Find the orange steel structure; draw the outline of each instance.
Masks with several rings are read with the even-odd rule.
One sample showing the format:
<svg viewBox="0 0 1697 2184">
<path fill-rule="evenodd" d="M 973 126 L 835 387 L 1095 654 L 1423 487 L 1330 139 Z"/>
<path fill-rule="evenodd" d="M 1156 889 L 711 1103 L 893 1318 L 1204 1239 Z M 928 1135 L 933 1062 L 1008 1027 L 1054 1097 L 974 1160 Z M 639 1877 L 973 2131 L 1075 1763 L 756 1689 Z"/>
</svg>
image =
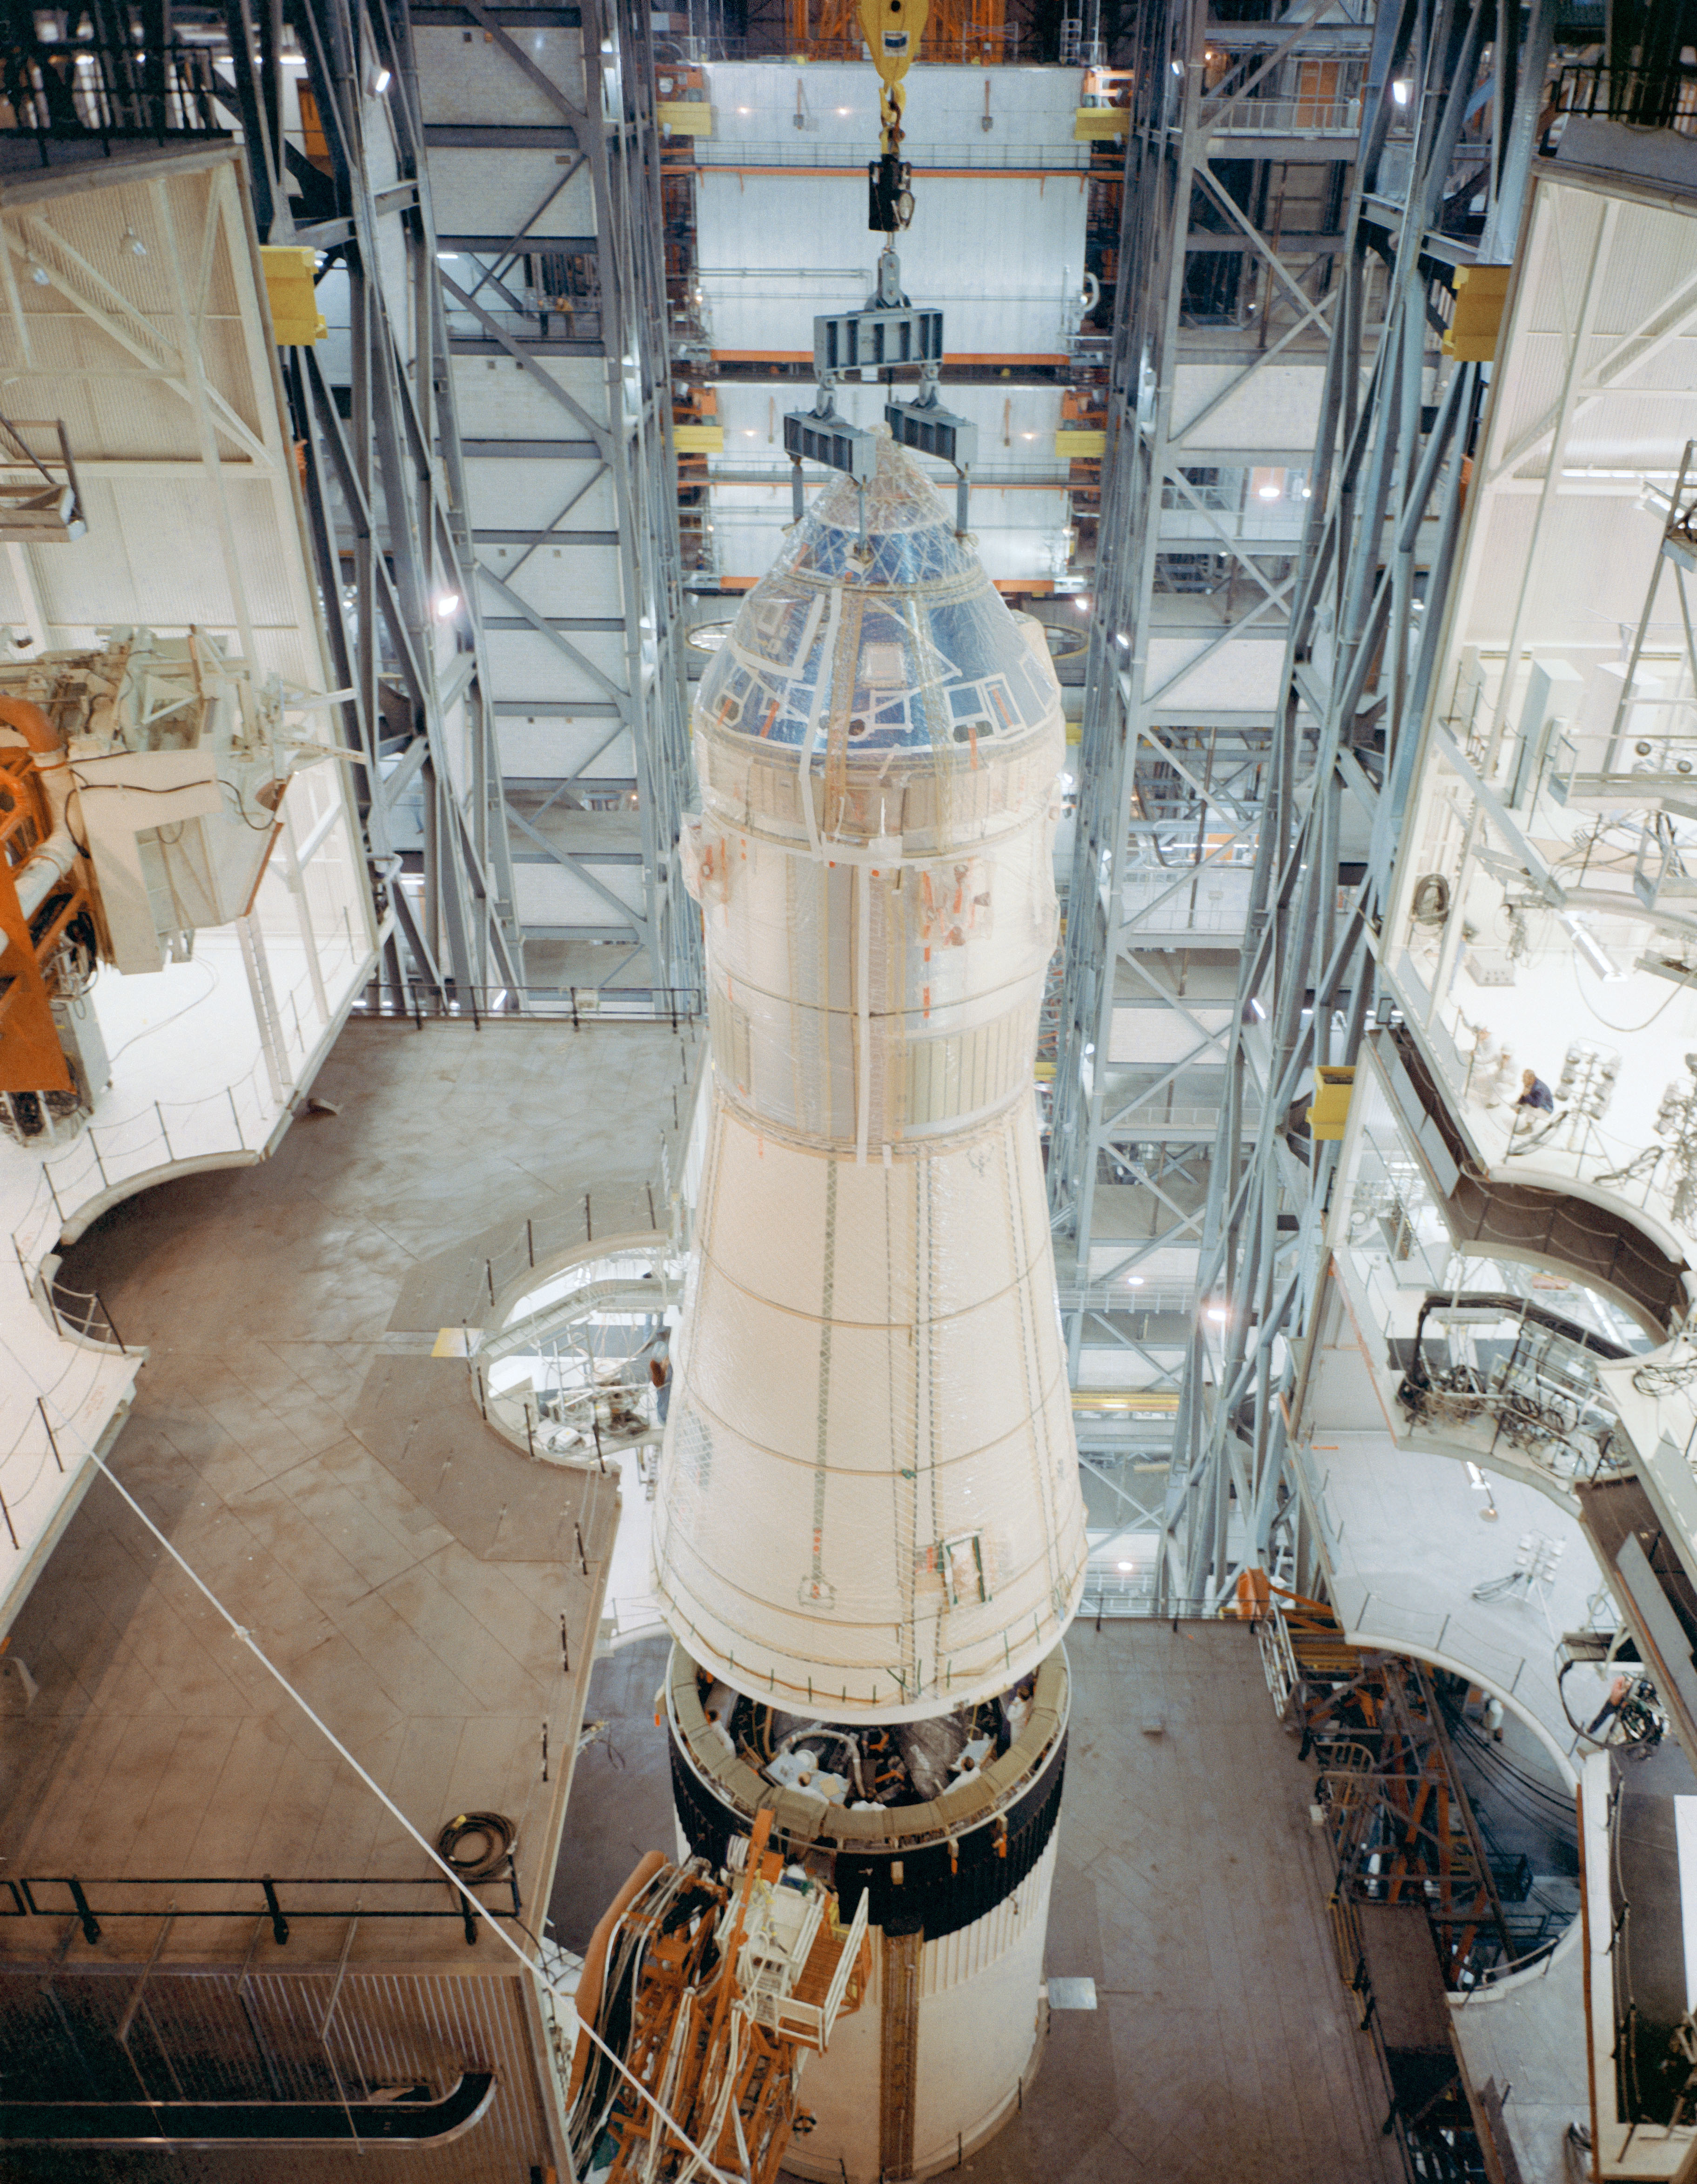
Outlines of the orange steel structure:
<svg viewBox="0 0 1697 2184">
<path fill-rule="evenodd" d="M 606 2107 L 597 2108 L 596 2056 L 581 2036 L 573 2064 L 574 2159 L 598 2166 L 611 2138 L 613 2155 L 602 2184 L 675 2178 L 699 2166 L 660 2107 L 715 2164 L 753 2184 L 773 2184 L 791 2137 L 812 2126 L 797 2106 L 801 2068 L 815 2044 L 804 2031 L 776 2030 L 758 2014 L 738 1981 L 738 1963 L 756 1884 L 779 1882 L 784 1861 L 765 1848 L 772 1814 L 759 1814 L 740 1877 L 715 1875 L 698 1859 L 679 1869 L 650 1853 L 605 1914 L 588 1951 L 576 2003 L 584 2021 L 620 2048 L 626 2068 L 653 2098 L 645 2101 L 626 2081 Z M 804 2014 L 821 2003 L 838 1975 L 849 1939 L 832 1897 L 792 1995 Z M 841 2008 L 857 2008 L 865 1990 L 871 1949 L 862 1933 Z"/>
<path fill-rule="evenodd" d="M 0 932 L 6 944 L 0 956 L 0 1091 L 40 1093 L 75 1089 L 51 1009 L 57 985 L 50 963 L 61 942 L 79 918 L 87 921 L 92 940 L 93 909 L 81 857 L 29 917 L 19 901 L 15 872 L 49 836 L 53 827 L 31 749 L 0 746 Z"/>
<path fill-rule="evenodd" d="M 1009 20 L 1004 0 L 932 0 L 923 40 L 923 58 L 929 62 L 1008 62 L 1018 58 L 1019 25 Z M 786 46 L 798 57 L 859 59 L 863 54 L 865 38 L 857 0 L 785 0 Z"/>
</svg>

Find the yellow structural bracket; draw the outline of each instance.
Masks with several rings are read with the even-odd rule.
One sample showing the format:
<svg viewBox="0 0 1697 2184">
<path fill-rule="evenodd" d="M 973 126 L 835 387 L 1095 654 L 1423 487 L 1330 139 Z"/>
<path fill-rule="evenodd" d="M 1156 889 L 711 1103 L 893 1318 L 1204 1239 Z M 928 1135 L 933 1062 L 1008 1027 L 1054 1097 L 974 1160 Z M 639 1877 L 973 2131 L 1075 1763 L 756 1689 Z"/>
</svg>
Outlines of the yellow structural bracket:
<svg viewBox="0 0 1697 2184">
<path fill-rule="evenodd" d="M 325 338 L 328 327 L 317 305 L 314 280 L 316 253 L 304 246 L 261 246 L 259 253 L 276 345 L 285 347 L 311 345 Z"/>
<path fill-rule="evenodd" d="M 858 0 L 858 12 L 873 63 L 881 81 L 881 117 L 883 151 L 893 154 L 899 151 L 902 135 L 901 119 L 906 97 L 903 81 L 917 53 L 928 17 L 930 0 Z"/>
<path fill-rule="evenodd" d="M 1316 1067 L 1316 1098 L 1306 1112 L 1313 1139 L 1317 1141 L 1340 1141 L 1344 1136 L 1355 1073 L 1355 1067 L 1321 1066 Z"/>
<path fill-rule="evenodd" d="M 1455 273 L 1455 301 L 1452 321 L 1441 339 L 1443 354 L 1461 361 L 1488 361 L 1495 359 L 1512 270 L 1509 265 L 1475 265 L 1458 267 Z"/>
</svg>

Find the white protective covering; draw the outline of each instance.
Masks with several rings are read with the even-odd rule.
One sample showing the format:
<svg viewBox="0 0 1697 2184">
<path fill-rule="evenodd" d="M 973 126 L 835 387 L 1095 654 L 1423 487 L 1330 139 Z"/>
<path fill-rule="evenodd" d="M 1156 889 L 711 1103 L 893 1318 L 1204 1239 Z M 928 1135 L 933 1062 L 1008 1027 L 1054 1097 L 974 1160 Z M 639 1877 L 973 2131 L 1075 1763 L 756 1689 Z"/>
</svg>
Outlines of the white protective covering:
<svg viewBox="0 0 1697 2184">
<path fill-rule="evenodd" d="M 668 1626 L 696 1658 L 737 1688 L 845 1719 L 913 1719 L 1004 1690 L 1054 1647 L 1076 1610 L 1085 1576 L 1084 1524 L 1031 1084 L 1038 1010 L 1056 928 L 1050 854 L 1065 730 L 1049 655 L 1007 610 L 918 468 L 886 441 L 865 504 L 847 479 L 822 496 L 744 607 L 700 690 L 694 727 L 705 810 L 687 843 L 688 881 L 705 914 L 714 1070 L 709 1150 L 655 1524 L 656 1589 Z"/>
</svg>

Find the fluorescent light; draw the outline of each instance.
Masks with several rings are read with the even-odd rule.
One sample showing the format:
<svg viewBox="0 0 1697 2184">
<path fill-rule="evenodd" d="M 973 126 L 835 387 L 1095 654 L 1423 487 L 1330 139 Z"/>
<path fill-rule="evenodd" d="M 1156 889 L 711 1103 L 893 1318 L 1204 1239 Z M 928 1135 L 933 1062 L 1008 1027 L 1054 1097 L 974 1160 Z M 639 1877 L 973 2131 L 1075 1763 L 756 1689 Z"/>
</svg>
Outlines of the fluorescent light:
<svg viewBox="0 0 1697 2184">
<path fill-rule="evenodd" d="M 1225 1323 L 1228 1316 L 1227 1310 L 1221 1306 L 1209 1307 L 1207 1316 L 1210 1320 L 1218 1323 Z"/>
<path fill-rule="evenodd" d="M 1091 601 L 1088 596 L 1078 596 L 1074 602 L 1077 611 L 1082 614 L 1087 614 L 1090 611 Z"/>
<path fill-rule="evenodd" d="M 1123 1574 L 1134 1573 L 1136 1566 L 1132 1562 L 1121 1561 L 1116 1563 L 1116 1568 L 1118 1572 Z"/>
<path fill-rule="evenodd" d="M 1123 649 L 1128 648 L 1129 639 L 1126 633 L 1122 632 L 1116 632 L 1116 642 Z"/>
<path fill-rule="evenodd" d="M 1628 974 L 1619 968 L 1598 940 L 1574 914 L 1563 913 L 1563 922 L 1570 931 L 1576 951 L 1583 957 L 1599 976 L 1610 982 L 1623 982 Z"/>
<path fill-rule="evenodd" d="M 1257 997 L 1251 996 L 1247 1006 L 1257 1022 L 1266 1022 L 1267 1012 Z"/>
<path fill-rule="evenodd" d="M 1280 489 L 1276 484 L 1267 484 L 1258 488 L 1258 496 L 1261 500 L 1269 501 L 1277 500 L 1280 496 Z"/>
<path fill-rule="evenodd" d="M 1130 1275 L 1124 1278 L 1128 1286 L 1143 1286 L 1144 1278 Z"/>
<path fill-rule="evenodd" d="M 449 591 L 440 595 L 435 602 L 435 612 L 438 619 L 446 621 L 457 613 L 460 606 L 460 595 L 457 593 Z"/>
<path fill-rule="evenodd" d="M 371 96 L 381 98 L 387 89 L 392 80 L 391 71 L 386 66 L 379 66 L 374 72 L 370 83 Z"/>
<path fill-rule="evenodd" d="M 1411 95 L 1411 85 L 1407 80 L 1395 80 L 1391 86 L 1392 96 L 1394 103 L 1400 107 L 1408 106 Z"/>
<path fill-rule="evenodd" d="M 1184 72 L 1183 63 L 1175 58 L 1171 64 L 1171 72 L 1177 77 L 1182 77 Z"/>
<path fill-rule="evenodd" d="M 1466 1467 L 1472 1485 L 1476 1490 L 1488 1491 L 1487 1483 L 1480 1468 L 1474 1462 L 1467 1461 Z"/>
</svg>

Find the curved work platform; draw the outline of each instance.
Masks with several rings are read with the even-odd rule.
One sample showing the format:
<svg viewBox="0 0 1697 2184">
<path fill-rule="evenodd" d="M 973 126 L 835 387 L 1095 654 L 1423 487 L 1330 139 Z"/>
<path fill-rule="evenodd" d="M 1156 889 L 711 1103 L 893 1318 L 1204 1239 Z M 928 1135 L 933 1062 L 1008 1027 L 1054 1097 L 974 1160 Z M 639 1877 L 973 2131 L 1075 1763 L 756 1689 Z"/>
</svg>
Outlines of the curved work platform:
<svg viewBox="0 0 1697 2184">
<path fill-rule="evenodd" d="M 1578 1522 L 1531 1485 L 1500 1479 L 1484 1491 L 1474 1486 L 1464 1463 L 1392 1443 L 1379 1435 L 1338 1429 L 1316 1443 L 1305 1458 L 1305 1489 L 1312 1501 L 1331 1580 L 1333 1602 L 1350 1645 L 1407 1654 L 1468 1679 L 1522 1718 L 1570 1785 L 1577 1779 L 1578 1736 L 1563 1707 L 1563 1692 L 1578 1719 L 1589 1719 L 1606 1695 L 1604 1676 L 1587 1663 L 1558 1687 L 1555 1645 L 1563 1631 L 1584 1628 L 1602 1576 Z M 1528 1537 L 1547 1543 L 1548 1580 L 1533 1576 L 1492 1599 L 1476 1599 L 1473 1590 L 1510 1578 Z"/>
<path fill-rule="evenodd" d="M 465 2073 L 442 2098 L 303 2103 L 116 2102 L 0 2103 L 0 2142 L 23 2145 L 142 2149 L 314 2147 L 337 2146 L 417 2148 L 443 2145 L 474 2128 L 493 2101 L 496 2082 L 493 2072 Z"/>
</svg>

